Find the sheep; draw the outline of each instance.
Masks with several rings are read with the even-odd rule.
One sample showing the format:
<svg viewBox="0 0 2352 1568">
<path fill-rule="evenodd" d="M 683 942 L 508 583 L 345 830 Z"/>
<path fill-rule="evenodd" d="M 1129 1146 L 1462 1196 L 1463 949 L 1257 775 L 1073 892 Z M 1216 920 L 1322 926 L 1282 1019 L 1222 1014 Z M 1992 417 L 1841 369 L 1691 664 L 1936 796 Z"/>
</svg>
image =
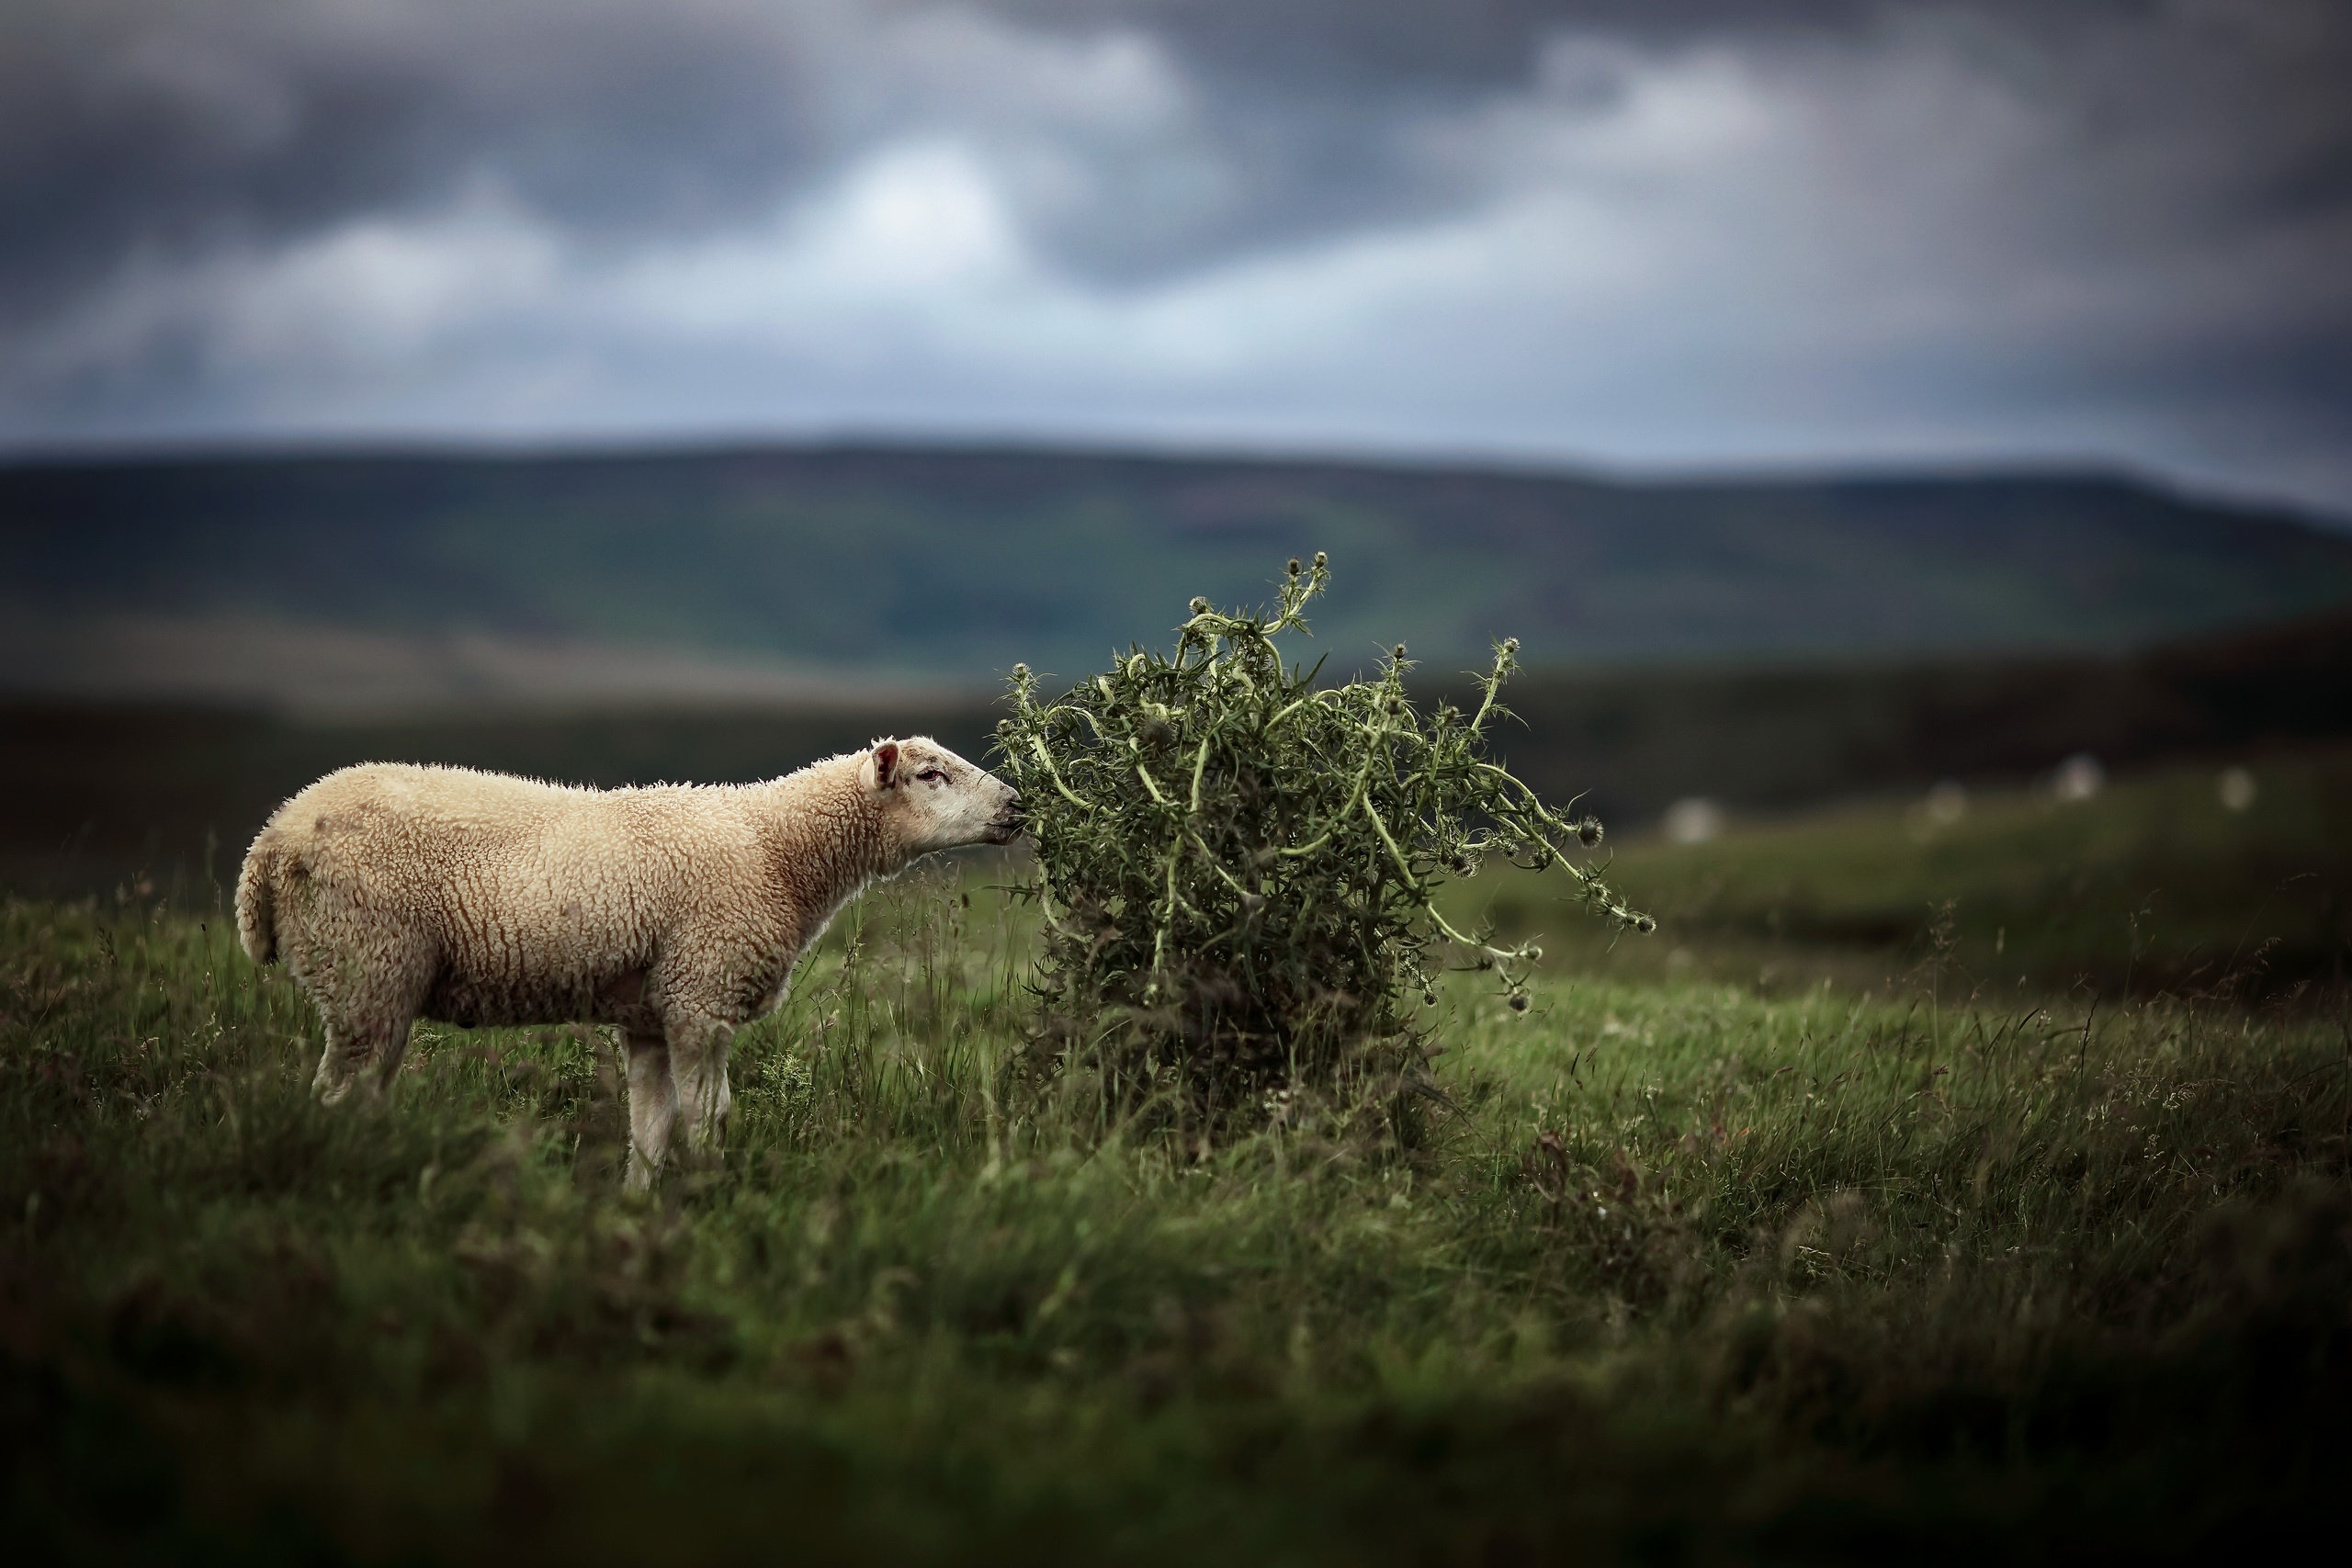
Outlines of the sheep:
<svg viewBox="0 0 2352 1568">
<path fill-rule="evenodd" d="M 796 959 L 859 890 L 936 850 L 1012 840 L 1024 827 L 1016 790 L 929 739 L 886 739 L 759 784 L 596 790 L 447 766 L 367 763 L 330 773 L 287 801 L 261 829 L 243 863 L 234 900 L 242 946 L 258 965 L 279 958 L 318 1010 L 326 1038 L 312 1087 L 330 1104 L 363 1082 L 372 1093 L 390 1087 L 417 1017 L 469 1027 L 579 1021 L 616 1025 L 627 1039 L 630 1188 L 650 1185 L 681 1123 L 689 1153 L 708 1156 L 721 1146 L 730 1102 L 726 1060 L 734 1031 L 782 1003 Z"/>
</svg>

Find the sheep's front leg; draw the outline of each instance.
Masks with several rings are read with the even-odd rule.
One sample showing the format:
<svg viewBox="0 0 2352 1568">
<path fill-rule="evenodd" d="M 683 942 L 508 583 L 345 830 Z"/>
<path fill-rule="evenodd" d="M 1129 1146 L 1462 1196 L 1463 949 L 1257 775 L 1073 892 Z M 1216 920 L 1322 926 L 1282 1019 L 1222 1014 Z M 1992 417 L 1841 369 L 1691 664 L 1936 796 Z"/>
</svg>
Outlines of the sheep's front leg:
<svg viewBox="0 0 2352 1568">
<path fill-rule="evenodd" d="M 721 1149 L 732 1100 L 727 1066 L 733 1029 L 723 1022 L 705 1018 L 673 1021 L 668 1032 L 679 1119 L 689 1152 L 700 1158 L 716 1158 Z"/>
<path fill-rule="evenodd" d="M 630 1126 L 630 1147 L 626 1181 L 631 1190 L 650 1188 L 665 1157 L 678 1111 L 678 1099 L 673 1079 L 672 1053 L 663 1035 L 630 1032 L 628 1037 L 628 1095 Z"/>
</svg>

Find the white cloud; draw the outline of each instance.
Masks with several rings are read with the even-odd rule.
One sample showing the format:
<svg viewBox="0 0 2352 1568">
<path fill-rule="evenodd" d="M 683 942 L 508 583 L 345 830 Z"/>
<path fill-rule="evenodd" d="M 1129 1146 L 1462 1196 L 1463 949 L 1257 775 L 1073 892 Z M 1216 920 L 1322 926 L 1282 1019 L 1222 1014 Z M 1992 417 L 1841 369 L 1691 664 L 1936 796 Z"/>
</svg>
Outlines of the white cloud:
<svg viewBox="0 0 2352 1568">
<path fill-rule="evenodd" d="M 673 248 L 648 250 L 609 278 L 594 281 L 628 317 L 702 334 L 742 334 L 785 344 L 812 331 L 831 332 L 847 316 L 873 319 L 939 317 L 940 327 L 986 297 L 1021 287 L 1035 265 L 987 170 L 970 150 L 950 141 L 890 148 L 849 171 L 836 187 L 780 214 L 762 230 Z"/>
<path fill-rule="evenodd" d="M 300 369 L 313 362 L 362 376 L 445 347 L 459 333 L 487 320 L 530 308 L 559 282 L 561 253 L 557 240 L 498 197 L 483 192 L 445 214 L 420 221 L 364 219 L 285 250 L 249 270 L 231 272 L 213 304 L 222 355 L 233 366 L 269 364 Z"/>
</svg>

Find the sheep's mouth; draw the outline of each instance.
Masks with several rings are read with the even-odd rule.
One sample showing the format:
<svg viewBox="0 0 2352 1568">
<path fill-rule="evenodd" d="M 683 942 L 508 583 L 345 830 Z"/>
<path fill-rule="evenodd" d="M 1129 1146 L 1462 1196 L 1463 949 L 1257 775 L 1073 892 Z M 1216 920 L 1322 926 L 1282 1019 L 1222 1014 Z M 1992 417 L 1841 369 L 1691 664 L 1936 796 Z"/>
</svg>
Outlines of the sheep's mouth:
<svg viewBox="0 0 2352 1568">
<path fill-rule="evenodd" d="M 986 829 L 987 841 L 993 844 L 1008 844 L 1026 830 L 1028 824 L 1026 814 L 1016 808 L 1008 808 L 990 821 Z"/>
</svg>

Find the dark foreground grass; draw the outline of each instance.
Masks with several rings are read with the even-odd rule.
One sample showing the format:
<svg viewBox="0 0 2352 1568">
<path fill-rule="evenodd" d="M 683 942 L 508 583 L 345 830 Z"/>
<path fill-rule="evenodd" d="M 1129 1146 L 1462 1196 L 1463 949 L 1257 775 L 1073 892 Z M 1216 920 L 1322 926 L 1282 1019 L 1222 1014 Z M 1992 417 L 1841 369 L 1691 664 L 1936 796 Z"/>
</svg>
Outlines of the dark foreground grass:
<svg viewBox="0 0 2352 1568">
<path fill-rule="evenodd" d="M 1539 981 L 1527 1016 L 1465 985 L 1446 1000 L 1435 1142 L 1403 1156 L 1326 1118 L 1222 1147 L 1123 1135 L 1094 1103 L 1015 1097 L 1023 932 L 993 900 L 941 877 L 901 884 L 836 935 L 784 1012 L 743 1039 L 728 1165 L 634 1201 L 618 1190 L 622 1121 L 609 1052 L 586 1031 L 427 1032 L 390 1103 L 321 1111 L 306 1094 L 313 1024 L 285 982 L 247 966 L 218 918 L 17 903 L 0 911 L 0 1430 L 8 1540 L 45 1557 L 592 1562 L 704 1560 L 1454 1562 L 2135 1559 L 2276 1549 L 2335 1517 L 2352 1451 L 2352 1198 L 2345 1024 L 2313 1003 L 1955 1001 L 1943 976 L 1872 995 L 1815 985 L 1775 998 L 1704 982 Z"/>
</svg>

